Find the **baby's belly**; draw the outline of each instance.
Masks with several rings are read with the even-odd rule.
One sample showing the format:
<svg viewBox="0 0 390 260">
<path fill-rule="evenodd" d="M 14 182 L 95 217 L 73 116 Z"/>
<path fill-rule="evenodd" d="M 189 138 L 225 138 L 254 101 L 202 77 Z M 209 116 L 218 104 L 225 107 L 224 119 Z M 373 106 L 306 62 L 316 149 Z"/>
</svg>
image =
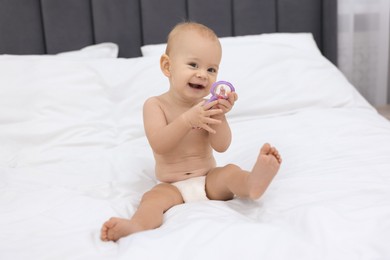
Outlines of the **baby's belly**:
<svg viewBox="0 0 390 260">
<path fill-rule="evenodd" d="M 196 158 L 184 158 L 176 162 L 167 162 L 163 160 L 156 159 L 156 176 L 159 181 L 169 183 L 184 180 L 193 177 L 202 176 L 207 174 L 210 170 L 216 166 L 215 158 L 212 155 L 208 157 Z"/>
</svg>

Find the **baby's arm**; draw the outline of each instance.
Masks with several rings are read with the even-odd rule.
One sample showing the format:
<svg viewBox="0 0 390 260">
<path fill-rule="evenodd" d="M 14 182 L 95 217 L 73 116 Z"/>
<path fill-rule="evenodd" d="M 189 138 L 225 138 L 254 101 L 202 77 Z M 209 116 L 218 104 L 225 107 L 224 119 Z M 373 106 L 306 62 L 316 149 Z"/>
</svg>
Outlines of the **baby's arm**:
<svg viewBox="0 0 390 260">
<path fill-rule="evenodd" d="M 202 107 L 202 102 L 195 106 L 176 118 L 171 122 L 168 123 L 164 112 L 157 97 L 152 97 L 145 102 L 143 111 L 145 132 L 149 142 L 155 153 L 162 154 L 172 151 L 187 133 L 193 128 L 199 127 L 211 132 L 216 132 L 210 125 L 216 125 L 221 123 L 219 119 L 217 119 L 211 117 L 222 113 L 222 109 L 207 109 Z M 217 103 L 216 101 L 206 105 L 211 107 Z"/>
<path fill-rule="evenodd" d="M 219 152 L 223 152 L 227 150 L 230 145 L 231 141 L 231 132 L 230 127 L 224 115 L 221 120 L 221 124 L 215 126 L 216 134 L 209 135 L 210 144 L 215 151 Z"/>
<path fill-rule="evenodd" d="M 223 99 L 219 99 L 216 107 L 222 109 L 223 113 L 213 116 L 213 118 L 221 120 L 221 124 L 216 125 L 214 129 L 216 130 L 216 134 L 209 136 L 210 143 L 214 150 L 218 152 L 223 152 L 227 150 L 231 143 L 231 132 L 230 127 L 226 119 L 225 114 L 229 112 L 232 108 L 235 102 L 238 98 L 237 94 L 234 92 L 228 94 L 228 100 Z"/>
</svg>

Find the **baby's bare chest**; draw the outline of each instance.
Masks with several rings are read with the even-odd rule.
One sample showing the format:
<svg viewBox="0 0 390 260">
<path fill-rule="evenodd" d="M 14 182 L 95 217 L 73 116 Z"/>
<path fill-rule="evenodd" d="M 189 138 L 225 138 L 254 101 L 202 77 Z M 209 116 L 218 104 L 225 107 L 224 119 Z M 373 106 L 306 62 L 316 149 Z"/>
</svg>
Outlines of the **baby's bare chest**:
<svg viewBox="0 0 390 260">
<path fill-rule="evenodd" d="M 210 150 L 210 147 L 208 133 L 203 129 L 199 129 L 195 128 L 193 129 L 192 129 L 183 137 L 182 141 L 178 143 L 177 150 L 180 152 L 186 155 L 191 154 L 202 154 Z"/>
</svg>

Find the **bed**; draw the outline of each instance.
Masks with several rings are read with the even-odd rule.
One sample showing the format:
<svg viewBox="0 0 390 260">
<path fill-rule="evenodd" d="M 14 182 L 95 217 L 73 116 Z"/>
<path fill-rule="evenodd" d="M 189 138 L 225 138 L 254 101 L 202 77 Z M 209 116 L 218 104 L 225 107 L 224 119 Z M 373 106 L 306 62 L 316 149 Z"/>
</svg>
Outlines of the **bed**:
<svg viewBox="0 0 390 260">
<path fill-rule="evenodd" d="M 285 259 L 390 259 L 390 122 L 378 114 L 337 69 L 336 0 L 217 0 L 213 1 L 199 0 L 117 0 L 113 1 L 95 0 L 1 0 L 0 5 L 0 221 L 0 259 Z M 166 34 L 173 25 L 184 18 L 204 23 L 213 28 L 221 38 L 224 53 L 218 79 L 232 81 L 240 98 L 228 116 L 234 139 L 227 153 L 214 153 L 220 166 L 231 162 L 250 170 L 263 143 L 269 142 L 278 148 L 283 158 L 281 169 L 264 195 L 255 201 L 237 198 L 226 202 L 218 201 L 196 202 L 175 206 L 166 212 L 163 225 L 157 229 L 128 236 L 116 242 L 104 242 L 99 239 L 101 225 L 110 217 L 130 217 L 135 211 L 143 193 L 155 185 L 153 156 L 144 133 L 142 121 L 142 105 L 147 97 L 161 93 L 167 89 L 168 83 L 159 69 L 159 58 L 163 50 Z"/>
</svg>

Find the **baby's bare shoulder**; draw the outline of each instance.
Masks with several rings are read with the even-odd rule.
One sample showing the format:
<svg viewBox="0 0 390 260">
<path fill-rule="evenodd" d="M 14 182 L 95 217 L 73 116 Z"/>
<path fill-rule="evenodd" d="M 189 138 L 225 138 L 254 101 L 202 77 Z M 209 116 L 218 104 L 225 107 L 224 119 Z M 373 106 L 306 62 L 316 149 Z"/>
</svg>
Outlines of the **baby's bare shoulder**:
<svg viewBox="0 0 390 260">
<path fill-rule="evenodd" d="M 145 101 L 144 106 L 144 111 L 146 110 L 150 110 L 154 111 L 159 110 L 163 111 L 165 113 L 169 113 L 172 109 L 170 104 L 169 103 L 165 94 L 162 94 L 162 95 L 150 97 Z"/>
<path fill-rule="evenodd" d="M 150 118 L 149 117 L 156 119 L 158 117 L 162 117 L 165 121 L 172 113 L 172 109 L 170 105 L 166 100 L 163 95 L 159 95 L 161 96 L 154 96 L 147 99 L 144 104 L 143 109 L 144 117 Z"/>
<path fill-rule="evenodd" d="M 163 95 L 155 96 L 154 96 L 147 98 L 145 102 L 144 101 L 144 106 L 154 106 L 158 105 L 160 106 L 165 103 L 166 103 L 165 99 L 165 94 L 161 94 Z"/>
<path fill-rule="evenodd" d="M 161 104 L 161 100 L 159 96 L 152 96 L 154 97 L 149 97 L 149 98 L 145 100 L 143 107 L 144 112 L 150 110 L 154 111 L 154 110 L 158 109 L 160 110 L 162 106 Z"/>
<path fill-rule="evenodd" d="M 144 106 L 156 105 L 157 104 L 160 102 L 157 96 L 154 96 L 147 98 L 144 103 Z"/>
</svg>

